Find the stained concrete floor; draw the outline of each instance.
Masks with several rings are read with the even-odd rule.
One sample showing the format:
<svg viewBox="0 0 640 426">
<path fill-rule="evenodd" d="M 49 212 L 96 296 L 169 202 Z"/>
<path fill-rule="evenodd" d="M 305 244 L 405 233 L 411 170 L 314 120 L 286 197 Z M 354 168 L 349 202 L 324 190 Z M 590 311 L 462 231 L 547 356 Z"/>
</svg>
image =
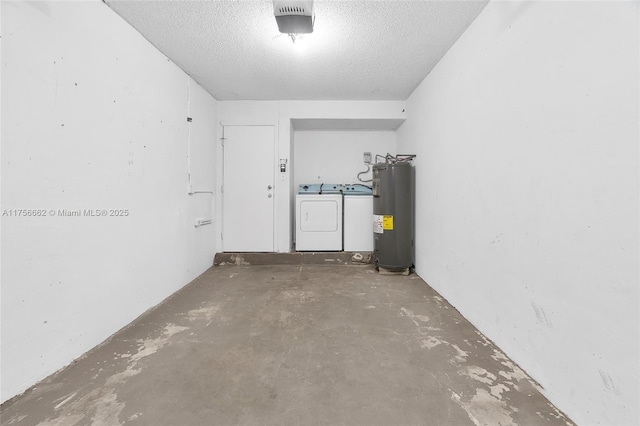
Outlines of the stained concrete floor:
<svg viewBox="0 0 640 426">
<path fill-rule="evenodd" d="M 534 382 L 418 276 L 381 276 L 369 265 L 351 265 L 343 263 L 327 265 L 230 265 L 213 267 L 182 290 L 70 366 L 2 406 L 2 425 L 251 425 L 261 424 L 392 425 L 570 425 L 574 424 L 543 396 Z"/>
</svg>

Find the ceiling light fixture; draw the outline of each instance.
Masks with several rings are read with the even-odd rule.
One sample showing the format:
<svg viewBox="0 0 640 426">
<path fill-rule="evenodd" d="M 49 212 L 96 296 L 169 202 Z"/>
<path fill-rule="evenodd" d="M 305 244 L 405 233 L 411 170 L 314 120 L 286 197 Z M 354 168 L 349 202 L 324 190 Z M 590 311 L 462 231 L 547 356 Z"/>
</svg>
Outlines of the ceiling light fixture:
<svg viewBox="0 0 640 426">
<path fill-rule="evenodd" d="M 315 17 L 313 6 L 313 0 L 273 0 L 274 8 L 274 13 L 279 31 L 290 36 L 294 44 L 299 34 L 308 34 L 313 32 Z"/>
</svg>

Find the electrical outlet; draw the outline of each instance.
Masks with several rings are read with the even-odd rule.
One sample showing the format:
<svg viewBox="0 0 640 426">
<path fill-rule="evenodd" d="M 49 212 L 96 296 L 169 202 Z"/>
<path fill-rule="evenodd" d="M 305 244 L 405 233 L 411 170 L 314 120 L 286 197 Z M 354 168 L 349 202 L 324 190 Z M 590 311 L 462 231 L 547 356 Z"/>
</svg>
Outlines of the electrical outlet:
<svg viewBox="0 0 640 426">
<path fill-rule="evenodd" d="M 363 157 L 364 163 L 367 164 L 371 164 L 372 159 L 371 156 L 371 152 L 364 152 Z"/>
</svg>

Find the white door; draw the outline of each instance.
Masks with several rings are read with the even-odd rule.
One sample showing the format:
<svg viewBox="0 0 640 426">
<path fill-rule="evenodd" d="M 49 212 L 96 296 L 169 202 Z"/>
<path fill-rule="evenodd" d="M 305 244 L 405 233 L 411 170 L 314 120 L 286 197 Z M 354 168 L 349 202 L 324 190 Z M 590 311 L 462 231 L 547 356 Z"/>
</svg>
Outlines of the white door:
<svg viewBox="0 0 640 426">
<path fill-rule="evenodd" d="M 274 176 L 275 166 L 274 153 L 275 133 L 274 126 L 265 125 L 247 126 L 224 126 L 223 203 L 223 251 L 228 252 L 274 252 Z"/>
</svg>

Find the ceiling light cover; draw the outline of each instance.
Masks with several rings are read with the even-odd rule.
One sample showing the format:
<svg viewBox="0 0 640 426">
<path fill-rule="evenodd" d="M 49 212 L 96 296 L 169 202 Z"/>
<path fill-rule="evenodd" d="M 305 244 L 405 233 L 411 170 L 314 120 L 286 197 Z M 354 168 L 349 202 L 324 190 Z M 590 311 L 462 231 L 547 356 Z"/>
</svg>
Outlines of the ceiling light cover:
<svg viewBox="0 0 640 426">
<path fill-rule="evenodd" d="M 313 0 L 274 0 L 274 13 L 279 31 L 286 34 L 305 34 L 312 33 L 314 24 L 315 16 L 313 6 Z"/>
</svg>

